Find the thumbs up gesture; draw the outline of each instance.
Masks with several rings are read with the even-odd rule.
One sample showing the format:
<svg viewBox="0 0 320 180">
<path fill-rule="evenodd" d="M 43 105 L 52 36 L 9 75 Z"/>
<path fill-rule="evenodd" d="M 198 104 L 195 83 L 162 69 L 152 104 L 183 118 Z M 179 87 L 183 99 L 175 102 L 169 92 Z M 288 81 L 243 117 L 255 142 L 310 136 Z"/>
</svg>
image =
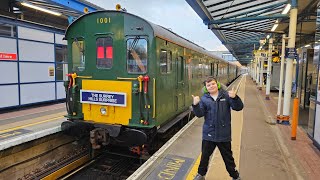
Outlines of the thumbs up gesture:
<svg viewBox="0 0 320 180">
<path fill-rule="evenodd" d="M 197 105 L 200 101 L 200 97 L 198 96 L 196 96 L 192 95 L 193 99 L 193 105 Z"/>
<path fill-rule="evenodd" d="M 232 90 L 228 91 L 229 97 L 231 98 L 235 98 L 236 96 L 235 88 L 233 87 L 232 86 Z"/>
</svg>

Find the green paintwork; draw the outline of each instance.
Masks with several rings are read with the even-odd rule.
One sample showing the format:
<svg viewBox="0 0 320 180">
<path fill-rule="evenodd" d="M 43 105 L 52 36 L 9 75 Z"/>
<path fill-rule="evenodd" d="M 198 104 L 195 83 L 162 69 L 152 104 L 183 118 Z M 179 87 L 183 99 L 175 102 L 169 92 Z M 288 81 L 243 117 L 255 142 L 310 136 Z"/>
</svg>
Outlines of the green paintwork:
<svg viewBox="0 0 320 180">
<path fill-rule="evenodd" d="M 127 13 L 112 11 L 104 11 L 102 12 L 97 12 L 85 15 L 74 22 L 69 27 L 66 33 L 66 37 L 68 41 L 69 67 L 69 72 L 72 73 L 72 51 L 71 47 L 75 37 L 84 40 L 85 58 L 85 70 L 76 73 L 81 76 L 92 76 L 92 79 L 101 80 L 117 80 L 117 77 L 132 78 L 137 78 L 140 74 L 128 74 L 126 67 L 126 40 L 137 35 L 148 40 L 148 60 L 147 73 L 142 75 L 148 75 L 150 79 L 148 87 L 148 94 L 151 107 L 149 115 L 149 126 L 140 124 L 139 101 L 137 90 L 138 81 L 133 81 L 132 112 L 132 117 L 129 126 L 138 127 L 149 127 L 160 126 L 167 122 L 190 107 L 192 100 L 191 95 L 201 95 L 202 82 L 207 75 L 216 75 L 216 64 L 218 60 L 199 53 L 176 44 L 174 38 L 167 41 L 155 36 L 152 26 L 145 20 L 133 15 Z M 110 69 L 98 69 L 96 66 L 96 39 L 100 37 L 105 37 L 109 36 L 113 38 L 113 67 Z M 168 74 L 164 74 L 160 73 L 160 54 L 161 50 L 170 50 L 172 53 L 172 72 Z M 79 102 L 79 90 L 82 88 L 81 79 L 77 78 L 76 83 L 79 89 L 75 89 L 76 100 L 77 118 L 82 115 L 81 105 Z M 156 118 L 152 120 L 153 100 L 153 78 L 156 78 Z M 225 83 L 229 82 L 236 77 L 235 72 L 230 78 L 226 71 L 225 74 L 218 77 L 219 81 Z M 224 62 L 220 62 L 219 66 L 222 64 L 228 65 Z M 143 27 L 142 31 L 136 27 Z M 107 18 L 107 24 L 103 22 Z M 211 63 L 215 68 L 211 69 Z M 210 69 L 204 69 L 205 65 Z M 69 115 L 70 119 L 75 118 Z M 143 115 L 146 117 L 145 110 Z M 100 23 L 101 17 L 103 23 Z M 201 69 L 199 64 L 202 64 Z"/>
</svg>

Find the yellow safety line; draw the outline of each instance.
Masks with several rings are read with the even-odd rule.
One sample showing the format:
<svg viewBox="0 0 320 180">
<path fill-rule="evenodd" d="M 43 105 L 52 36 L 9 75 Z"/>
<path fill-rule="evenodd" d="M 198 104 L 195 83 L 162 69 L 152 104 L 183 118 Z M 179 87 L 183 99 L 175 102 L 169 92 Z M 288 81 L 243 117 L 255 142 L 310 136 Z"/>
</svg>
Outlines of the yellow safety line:
<svg viewBox="0 0 320 180">
<path fill-rule="evenodd" d="M 65 175 L 71 171 L 77 168 L 90 160 L 90 156 L 88 155 L 85 156 L 69 164 L 58 170 L 47 176 L 41 179 L 44 180 L 52 180 L 57 179 Z"/>
<path fill-rule="evenodd" d="M 156 108 L 155 109 L 156 101 L 156 97 L 155 99 L 156 93 L 156 81 L 154 77 L 153 80 L 153 118 L 155 118 Z"/>
<path fill-rule="evenodd" d="M 201 152 L 194 164 L 192 168 L 187 176 L 186 180 L 193 180 L 197 173 L 198 167 L 200 163 L 201 157 Z"/>
<path fill-rule="evenodd" d="M 60 117 L 57 117 L 49 119 L 42 121 L 40 121 L 38 122 L 25 125 L 12 128 L 8 129 L 7 129 L 0 131 L 0 133 L 3 133 L 19 129 L 35 125 L 40 124 L 51 121 L 58 119 L 63 118 L 63 116 L 58 116 Z"/>
<path fill-rule="evenodd" d="M 36 112 L 26 113 L 22 115 L 11 116 L 7 118 L 1 119 L 0 120 L 1 121 L 7 120 L 10 119 L 17 118 L 29 115 L 32 115 L 40 113 L 48 112 L 48 111 L 61 109 L 63 108 L 52 108 L 52 109 L 40 111 Z"/>
</svg>

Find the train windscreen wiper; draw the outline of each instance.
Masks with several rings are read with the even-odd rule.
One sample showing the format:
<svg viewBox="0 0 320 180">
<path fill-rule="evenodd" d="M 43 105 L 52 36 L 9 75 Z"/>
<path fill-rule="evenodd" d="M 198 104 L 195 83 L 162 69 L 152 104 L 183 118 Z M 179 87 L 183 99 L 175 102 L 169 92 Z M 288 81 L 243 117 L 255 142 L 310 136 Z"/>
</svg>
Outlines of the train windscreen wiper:
<svg viewBox="0 0 320 180">
<path fill-rule="evenodd" d="M 84 54 L 84 48 L 81 48 L 81 47 L 78 41 L 77 36 L 76 38 L 75 36 L 74 41 L 76 44 L 76 45 L 81 53 Z"/>
<path fill-rule="evenodd" d="M 146 72 L 145 68 L 138 54 L 135 50 L 136 45 L 137 45 L 140 38 L 141 37 L 137 35 L 134 39 L 129 48 L 129 50 L 132 56 L 136 62 L 136 63 L 142 72 Z"/>
</svg>

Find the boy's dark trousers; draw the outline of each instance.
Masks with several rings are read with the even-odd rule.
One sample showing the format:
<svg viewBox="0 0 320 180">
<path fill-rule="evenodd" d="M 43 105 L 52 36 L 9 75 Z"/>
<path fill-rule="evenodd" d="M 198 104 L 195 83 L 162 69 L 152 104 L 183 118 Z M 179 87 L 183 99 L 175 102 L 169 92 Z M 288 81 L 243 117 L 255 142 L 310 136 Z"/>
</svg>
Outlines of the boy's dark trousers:
<svg viewBox="0 0 320 180">
<path fill-rule="evenodd" d="M 238 178 L 239 174 L 237 170 L 234 168 L 236 167 L 233 156 L 232 157 L 231 142 L 214 142 L 210 141 L 202 140 L 202 152 L 200 164 L 198 169 L 198 173 L 203 176 L 207 173 L 209 160 L 209 159 L 217 145 L 224 161 L 226 168 L 230 176 L 234 178 L 234 179 Z"/>
</svg>

